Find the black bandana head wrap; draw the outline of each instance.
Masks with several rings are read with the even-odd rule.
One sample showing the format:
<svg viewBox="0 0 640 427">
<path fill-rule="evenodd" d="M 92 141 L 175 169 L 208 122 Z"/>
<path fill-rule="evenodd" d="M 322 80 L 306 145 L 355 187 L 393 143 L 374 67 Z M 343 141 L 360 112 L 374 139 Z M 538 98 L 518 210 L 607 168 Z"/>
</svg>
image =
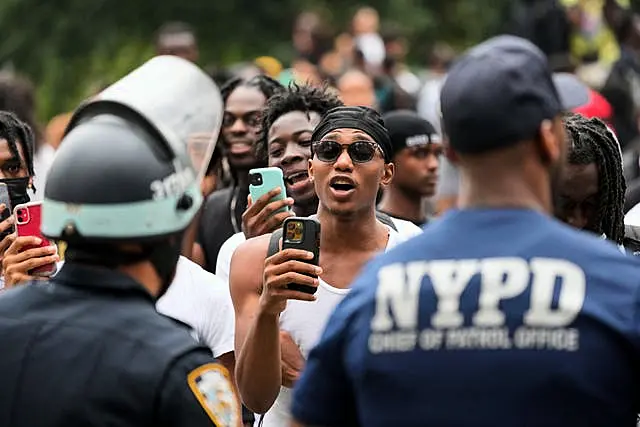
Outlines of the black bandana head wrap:
<svg viewBox="0 0 640 427">
<path fill-rule="evenodd" d="M 316 127 L 312 136 L 312 141 L 318 141 L 329 133 L 337 129 L 358 129 L 368 134 L 380 147 L 384 155 L 386 163 L 391 162 L 393 154 L 393 149 L 389 135 L 382 118 L 375 110 L 367 107 L 346 107 L 342 106 L 331 109 L 322 117 L 321 121 Z"/>
</svg>

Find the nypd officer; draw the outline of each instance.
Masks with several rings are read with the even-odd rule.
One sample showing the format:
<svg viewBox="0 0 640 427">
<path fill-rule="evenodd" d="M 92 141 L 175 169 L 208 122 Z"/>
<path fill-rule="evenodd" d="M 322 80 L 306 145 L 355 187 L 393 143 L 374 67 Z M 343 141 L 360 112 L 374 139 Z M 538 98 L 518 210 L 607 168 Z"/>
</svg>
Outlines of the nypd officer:
<svg viewBox="0 0 640 427">
<path fill-rule="evenodd" d="M 635 426 L 640 394 L 640 326 L 638 318 L 640 265 L 637 258 L 625 255 L 609 242 L 552 219 L 554 186 L 565 162 L 567 146 L 561 112 L 574 106 L 561 102 L 544 54 L 530 42 L 511 36 L 499 36 L 473 48 L 453 66 L 442 89 L 441 103 L 448 157 L 460 168 L 461 180 L 460 206 L 427 226 L 423 234 L 382 255 L 367 267 L 328 321 L 324 334 L 310 354 L 292 401 L 292 415 L 305 426 L 490 426 L 513 427 Z"/>
<path fill-rule="evenodd" d="M 157 313 L 153 302 L 165 293 L 172 280 L 180 253 L 182 236 L 199 209 L 202 199 L 196 175 L 184 145 L 175 140 L 175 132 L 167 131 L 130 103 L 111 100 L 88 103 L 76 112 L 49 174 L 43 206 L 42 232 L 48 239 L 67 241 L 66 263 L 56 277 L 3 292 L 0 297 L 0 425 L 13 427 L 84 426 L 239 426 L 239 404 L 226 370 L 213 359 L 208 349 L 196 343 L 185 326 Z"/>
</svg>

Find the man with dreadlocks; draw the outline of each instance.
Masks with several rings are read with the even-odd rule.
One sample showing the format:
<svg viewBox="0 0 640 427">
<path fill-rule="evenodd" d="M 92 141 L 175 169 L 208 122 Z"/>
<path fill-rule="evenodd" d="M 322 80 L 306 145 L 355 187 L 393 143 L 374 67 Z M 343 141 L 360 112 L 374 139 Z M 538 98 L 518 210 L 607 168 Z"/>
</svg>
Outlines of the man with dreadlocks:
<svg viewBox="0 0 640 427">
<path fill-rule="evenodd" d="M 613 133 L 602 121 L 596 118 L 588 119 L 579 114 L 569 114 L 564 120 L 568 136 L 568 162 L 559 186 L 555 208 L 557 217 L 572 226 L 592 232 L 607 238 L 619 245 L 623 244 L 625 232 L 624 223 L 624 202 L 626 187 L 622 169 L 622 160 L 620 147 Z"/>
<path fill-rule="evenodd" d="M 205 203 L 193 252 L 193 259 L 210 272 L 215 273 L 218 254 L 221 246 L 230 236 L 241 231 L 242 215 L 247 207 L 247 199 L 249 192 L 248 174 L 250 169 L 265 165 L 256 157 L 255 145 L 258 138 L 261 112 L 268 99 L 283 88 L 279 83 L 268 77 L 260 75 L 249 80 L 232 79 L 221 88 L 225 108 L 219 144 L 229 164 L 233 184 L 228 188 L 213 193 Z"/>
<path fill-rule="evenodd" d="M 33 162 L 35 142 L 33 132 L 29 125 L 19 119 L 12 113 L 0 110 L 0 183 L 6 184 L 9 193 L 11 206 L 28 202 L 30 198 L 27 189 L 33 189 L 34 167 Z M 0 229 L 0 260 L 14 239 L 10 207 L 2 206 Z M 42 255 L 49 255 L 41 265 L 45 265 L 57 260 L 56 247 L 45 247 L 37 250 Z M 4 275 L 0 283 L 0 288 L 4 287 Z"/>
</svg>

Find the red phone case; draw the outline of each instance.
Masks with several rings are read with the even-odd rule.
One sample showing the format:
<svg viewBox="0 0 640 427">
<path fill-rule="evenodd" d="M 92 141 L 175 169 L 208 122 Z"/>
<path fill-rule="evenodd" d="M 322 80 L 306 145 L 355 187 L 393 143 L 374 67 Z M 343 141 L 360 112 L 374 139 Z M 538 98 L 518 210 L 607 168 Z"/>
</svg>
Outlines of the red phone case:
<svg viewBox="0 0 640 427">
<path fill-rule="evenodd" d="M 14 209 L 15 226 L 18 236 L 34 236 L 42 239 L 42 243 L 37 247 L 46 247 L 53 244 L 41 234 L 41 214 L 42 202 L 31 202 L 29 203 L 17 205 Z M 35 268 L 28 273 L 34 276 L 49 276 L 55 273 L 57 268 L 55 262 L 47 265 Z M 26 247 L 25 250 L 35 248 L 36 246 Z"/>
</svg>

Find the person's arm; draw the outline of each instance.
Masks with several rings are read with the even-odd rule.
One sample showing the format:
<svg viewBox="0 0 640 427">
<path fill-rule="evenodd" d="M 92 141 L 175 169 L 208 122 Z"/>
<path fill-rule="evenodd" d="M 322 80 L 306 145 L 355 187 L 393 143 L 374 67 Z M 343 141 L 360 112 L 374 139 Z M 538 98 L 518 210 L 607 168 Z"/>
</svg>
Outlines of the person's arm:
<svg viewBox="0 0 640 427">
<path fill-rule="evenodd" d="M 27 236 L 17 237 L 13 235 L 13 239 L 11 244 L 2 257 L 2 270 L 4 278 L 4 284 L 7 289 L 32 280 L 47 280 L 43 277 L 34 277 L 28 273 L 35 268 L 53 263 L 57 263 L 59 259 L 55 246 L 39 247 L 40 242 L 39 238 L 32 236 Z"/>
<path fill-rule="evenodd" d="M 260 290 L 262 286 L 262 264 L 267 252 L 268 239 L 263 237 L 249 240 L 238 247 L 232 256 L 229 274 L 229 285 L 236 318 L 235 329 L 235 346 L 236 362 L 244 344 L 250 326 L 257 312 L 259 302 Z M 253 410 L 252 406 L 247 403 L 239 379 L 244 378 L 240 370 L 240 366 L 236 363 L 235 377 L 243 401 L 247 407 Z"/>
<path fill-rule="evenodd" d="M 229 279 L 231 260 L 233 254 L 242 241 L 237 237 L 233 243 L 234 236 L 222 246 L 218 259 L 217 272 L 216 277 L 222 281 L 226 280 L 226 288 L 230 289 L 236 318 L 235 324 L 236 332 L 234 350 L 239 353 L 239 349 L 244 342 L 248 326 L 257 310 L 260 294 L 261 284 L 256 286 L 242 287 L 244 283 L 251 283 L 251 281 L 237 283 L 232 288 Z M 304 364 L 304 359 L 299 348 L 288 333 L 280 331 L 280 340 L 282 360 L 282 385 L 291 389 L 298 379 Z M 254 279 L 257 284 L 261 279 L 261 272 L 256 272 Z M 238 275 L 247 271 L 236 271 Z"/>
<path fill-rule="evenodd" d="M 265 260 L 270 234 L 246 242 L 237 249 L 232 258 L 230 278 L 231 293 L 236 311 L 236 378 L 242 399 L 247 407 L 257 413 L 265 413 L 271 407 L 277 396 L 282 382 L 280 342 L 279 316 L 286 306 L 287 299 L 313 301 L 316 297 L 305 293 L 288 290 L 286 286 L 290 283 L 296 283 L 317 286 L 317 280 L 305 274 L 320 275 L 319 267 L 295 259 L 311 258 L 308 252 L 290 249 L 279 252 Z M 255 295 L 262 289 L 261 296 Z"/>
<path fill-rule="evenodd" d="M 205 350 L 198 350 L 187 354 L 174 363 L 166 374 L 158 392 L 154 425 L 162 427 L 202 426 L 231 427 L 241 427 L 240 403 L 231 383 L 227 370 L 219 364 L 214 362 L 210 355 Z"/>
</svg>

